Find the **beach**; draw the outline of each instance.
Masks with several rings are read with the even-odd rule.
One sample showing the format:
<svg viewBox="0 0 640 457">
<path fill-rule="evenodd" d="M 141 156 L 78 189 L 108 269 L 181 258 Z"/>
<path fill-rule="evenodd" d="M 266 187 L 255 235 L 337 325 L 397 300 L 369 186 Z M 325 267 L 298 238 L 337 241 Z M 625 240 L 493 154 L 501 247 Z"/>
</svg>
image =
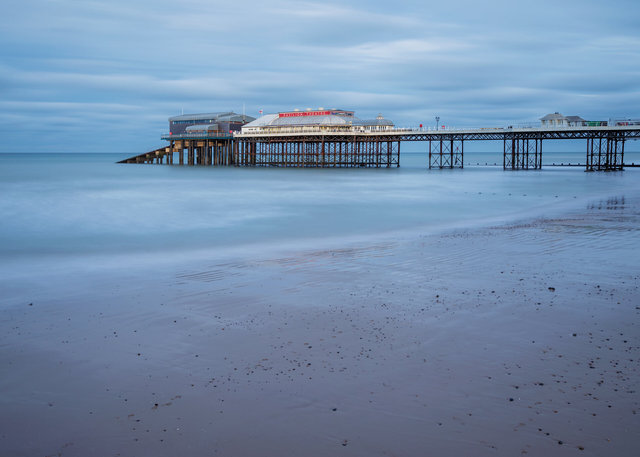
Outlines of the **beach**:
<svg viewBox="0 0 640 457">
<path fill-rule="evenodd" d="M 35 281 L 32 295 L 21 289 L 22 299 L 4 307 L 2 315 L 2 402 L 0 446 L 3 455 L 85 456 L 322 455 L 592 455 L 635 456 L 639 440 L 638 397 L 640 283 L 636 251 L 640 243 L 638 200 L 613 197 L 562 217 L 393 239 L 384 238 L 338 248 L 294 250 L 276 255 L 160 265 L 152 274 L 124 275 L 111 265 L 73 273 L 51 271 L 43 284 L 55 284 L 56 297 Z"/>
<path fill-rule="evenodd" d="M 0 367 L 0 456 L 237 456 L 326 455 L 391 456 L 636 455 L 639 439 L 638 403 L 640 196 L 636 170 L 601 175 L 568 168 L 510 174 L 491 167 L 429 172 L 420 163 L 395 170 L 245 170 L 115 165 L 112 156 L 41 155 L 38 163 L 26 156 L 2 156 L 0 171 L 0 255 Z"/>
</svg>

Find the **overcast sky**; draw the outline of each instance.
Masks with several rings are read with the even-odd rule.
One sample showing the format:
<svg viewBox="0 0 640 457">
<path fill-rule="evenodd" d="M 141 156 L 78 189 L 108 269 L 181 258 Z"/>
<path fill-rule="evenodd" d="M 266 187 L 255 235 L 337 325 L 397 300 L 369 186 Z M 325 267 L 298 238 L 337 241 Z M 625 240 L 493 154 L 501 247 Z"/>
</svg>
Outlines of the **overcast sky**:
<svg viewBox="0 0 640 457">
<path fill-rule="evenodd" d="M 587 118 L 640 117 L 640 4 L 637 0 L 435 1 L 425 0 L 286 1 L 148 0 L 8 0 L 3 6 L 3 24 L 0 30 L 0 152 L 87 151 L 139 152 L 162 146 L 160 135 L 168 130 L 167 117 L 178 114 L 231 110 L 257 116 L 260 108 L 266 113 L 308 107 L 353 109 L 360 118 L 373 118 L 380 112 L 400 126 L 432 125 L 437 114 L 447 126 L 497 126 L 535 121 L 553 111 Z"/>
</svg>

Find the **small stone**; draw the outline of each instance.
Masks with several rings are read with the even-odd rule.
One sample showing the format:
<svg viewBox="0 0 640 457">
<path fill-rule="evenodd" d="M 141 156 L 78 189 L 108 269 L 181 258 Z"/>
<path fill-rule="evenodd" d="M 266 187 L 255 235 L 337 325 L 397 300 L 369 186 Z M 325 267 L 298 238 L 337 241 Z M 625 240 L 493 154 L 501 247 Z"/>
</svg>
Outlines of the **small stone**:
<svg viewBox="0 0 640 457">
<path fill-rule="evenodd" d="M 552 292 L 556 291 L 555 290 L 555 287 L 548 287 L 548 290 Z"/>
</svg>

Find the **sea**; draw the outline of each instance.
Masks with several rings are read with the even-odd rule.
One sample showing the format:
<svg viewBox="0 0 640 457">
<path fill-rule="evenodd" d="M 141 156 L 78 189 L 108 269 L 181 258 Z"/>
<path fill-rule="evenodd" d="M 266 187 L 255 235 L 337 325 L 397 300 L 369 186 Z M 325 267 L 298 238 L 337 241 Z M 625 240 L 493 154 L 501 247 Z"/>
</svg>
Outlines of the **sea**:
<svg viewBox="0 0 640 457">
<path fill-rule="evenodd" d="M 91 265 L 129 265 L 141 270 L 160 263 L 201 257 L 254 256 L 273 250 L 330 248 L 377 239 L 406 237 L 556 216 L 610 200 L 622 200 L 640 195 L 640 169 L 631 167 L 621 172 L 585 172 L 582 166 L 552 166 L 562 163 L 584 164 L 585 152 L 546 152 L 542 170 L 504 171 L 501 152 L 466 153 L 464 169 L 429 169 L 426 153 L 406 151 L 401 155 L 399 168 L 321 169 L 215 167 L 116 163 L 132 154 L 112 153 L 66 153 L 0 154 L 0 276 L 6 280 L 43 274 L 47 271 Z M 640 153 L 626 152 L 625 163 L 640 163 Z"/>
</svg>

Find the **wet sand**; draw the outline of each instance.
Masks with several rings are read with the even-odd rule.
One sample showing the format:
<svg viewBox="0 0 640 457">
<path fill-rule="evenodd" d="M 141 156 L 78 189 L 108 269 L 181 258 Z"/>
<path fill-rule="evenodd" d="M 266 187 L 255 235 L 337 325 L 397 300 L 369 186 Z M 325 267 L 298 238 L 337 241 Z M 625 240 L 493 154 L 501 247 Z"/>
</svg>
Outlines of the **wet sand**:
<svg viewBox="0 0 640 457">
<path fill-rule="evenodd" d="M 598 203 L 566 218 L 362 244 L 336 249 L 289 252 L 276 255 L 163 265 L 147 271 L 94 267 L 89 271 L 52 273 L 7 284 L 2 305 L 0 367 L 0 456 L 273 456 L 294 455 L 317 456 L 493 456 L 536 455 L 636 456 L 640 445 L 639 387 L 640 349 L 640 211 L 637 202 L 616 199 Z"/>
</svg>

